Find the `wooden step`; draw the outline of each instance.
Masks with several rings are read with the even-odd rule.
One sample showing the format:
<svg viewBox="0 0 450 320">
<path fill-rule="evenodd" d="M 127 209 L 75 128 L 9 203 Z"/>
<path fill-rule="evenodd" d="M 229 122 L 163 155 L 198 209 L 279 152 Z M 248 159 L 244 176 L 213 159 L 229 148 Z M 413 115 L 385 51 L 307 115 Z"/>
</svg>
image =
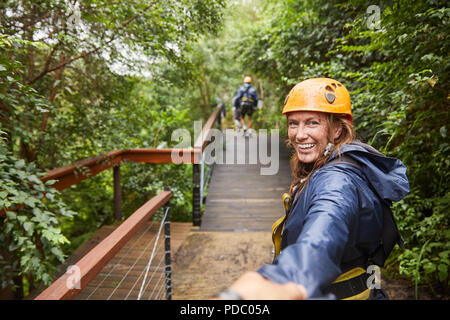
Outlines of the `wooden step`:
<svg viewBox="0 0 450 320">
<path fill-rule="evenodd" d="M 200 227 L 200 231 L 261 231 L 270 232 L 273 222 L 285 213 L 281 198 L 283 193 L 287 192 L 292 179 L 289 161 L 289 153 L 282 139 L 279 140 L 279 158 L 271 161 L 278 161 L 278 172 L 274 175 L 261 175 L 262 164 L 216 164 L 213 171 L 205 204 L 205 210 Z M 235 148 L 246 152 L 245 157 L 249 158 L 248 139 L 236 139 Z M 268 150 L 272 148 L 268 139 L 269 145 Z"/>
</svg>

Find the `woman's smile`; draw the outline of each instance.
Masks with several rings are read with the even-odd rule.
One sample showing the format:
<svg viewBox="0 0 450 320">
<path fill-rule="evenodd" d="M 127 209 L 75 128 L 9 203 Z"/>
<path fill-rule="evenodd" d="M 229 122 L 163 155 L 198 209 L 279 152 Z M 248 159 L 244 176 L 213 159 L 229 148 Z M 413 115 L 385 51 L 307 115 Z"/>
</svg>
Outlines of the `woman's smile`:
<svg viewBox="0 0 450 320">
<path fill-rule="evenodd" d="M 292 145 L 297 147 L 295 149 L 300 162 L 305 163 L 311 163 L 316 161 L 324 152 L 329 140 L 328 137 L 329 127 L 327 119 L 325 114 L 320 112 L 299 111 L 297 112 L 292 112 L 288 114 L 288 134 Z"/>
<path fill-rule="evenodd" d="M 306 151 L 311 149 L 315 146 L 317 145 L 314 143 L 310 143 L 312 144 L 298 144 L 298 148 L 302 151 Z"/>
</svg>

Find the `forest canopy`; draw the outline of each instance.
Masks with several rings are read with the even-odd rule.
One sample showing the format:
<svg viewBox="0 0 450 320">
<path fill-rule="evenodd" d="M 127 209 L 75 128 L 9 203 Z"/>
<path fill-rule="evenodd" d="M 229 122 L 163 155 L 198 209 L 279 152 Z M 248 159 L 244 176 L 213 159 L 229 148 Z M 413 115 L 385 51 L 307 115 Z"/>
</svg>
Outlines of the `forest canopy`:
<svg viewBox="0 0 450 320">
<path fill-rule="evenodd" d="M 111 172 L 105 172 L 60 193 L 39 179 L 46 171 L 92 156 L 120 149 L 171 146 L 171 133 L 178 128 L 193 130 L 192 121 L 207 118 L 219 97 L 224 101 L 231 118 L 231 100 L 244 75 L 253 75 L 255 87 L 264 100 L 264 106 L 254 116 L 255 128 L 286 128 L 281 111 L 286 94 L 298 82 L 309 77 L 329 77 L 341 81 L 350 91 L 357 137 L 386 154 L 400 159 L 407 165 L 411 191 L 407 197 L 394 205 L 394 213 L 405 241 L 405 250 L 396 250 L 387 264 L 387 271 L 394 277 L 403 277 L 415 285 L 426 284 L 438 293 L 448 290 L 450 261 L 449 196 L 449 143 L 448 139 L 449 107 L 449 25 L 450 9 L 445 1 L 379 1 L 373 5 L 361 0 L 340 1 L 312 0 L 252 0 L 232 1 L 210 0 L 154 1 L 56 0 L 4 0 L 0 6 L 0 206 L 7 213 L 0 218 L 0 282 L 2 288 L 11 287 L 21 296 L 40 283 L 50 284 L 52 271 L 72 252 L 102 225 L 113 223 Z M 170 185 L 174 194 L 173 207 L 175 221 L 191 221 L 192 169 L 189 165 L 139 165 L 128 163 L 122 166 L 123 209 L 125 218 L 165 186 Z M 18 211 L 6 209 L 25 204 Z"/>
</svg>

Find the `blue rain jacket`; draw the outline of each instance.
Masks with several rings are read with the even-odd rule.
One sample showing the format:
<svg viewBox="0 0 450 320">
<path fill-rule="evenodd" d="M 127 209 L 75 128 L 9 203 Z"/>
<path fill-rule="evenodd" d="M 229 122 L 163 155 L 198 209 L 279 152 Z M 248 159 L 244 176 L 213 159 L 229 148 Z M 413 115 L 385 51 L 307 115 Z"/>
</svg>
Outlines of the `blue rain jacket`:
<svg viewBox="0 0 450 320">
<path fill-rule="evenodd" d="M 340 152 L 357 161 L 362 170 L 348 164 L 334 164 L 320 168 L 311 177 L 305 188 L 296 201 L 283 230 L 281 252 L 271 265 L 263 265 L 257 272 L 269 280 L 282 284 L 291 281 L 302 285 L 306 288 L 309 298 L 328 296 L 328 287 L 342 272 L 342 265 L 373 253 L 380 243 L 383 221 L 382 208 L 380 198 L 397 202 L 409 193 L 409 185 L 406 173 L 406 168 L 400 160 L 382 155 L 370 146 L 360 143 L 342 145 Z M 335 153 L 330 157 L 330 161 L 336 158 Z"/>
</svg>

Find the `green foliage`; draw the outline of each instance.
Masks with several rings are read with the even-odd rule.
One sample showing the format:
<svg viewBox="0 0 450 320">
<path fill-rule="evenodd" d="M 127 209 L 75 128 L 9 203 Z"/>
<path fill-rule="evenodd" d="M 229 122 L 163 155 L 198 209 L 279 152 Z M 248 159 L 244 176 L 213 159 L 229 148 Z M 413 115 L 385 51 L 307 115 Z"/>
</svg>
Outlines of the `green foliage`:
<svg viewBox="0 0 450 320">
<path fill-rule="evenodd" d="M 236 47 L 242 61 L 261 77 L 270 81 L 279 95 L 277 112 L 279 113 L 285 96 L 294 84 L 309 77 L 328 77 L 337 79 L 344 83 L 351 93 L 354 121 L 358 137 L 368 142 L 386 154 L 400 159 L 406 164 L 411 188 L 411 194 L 394 206 L 395 214 L 406 242 L 406 251 L 394 251 L 394 261 L 400 261 L 391 271 L 409 278 L 417 285 L 421 283 L 440 284 L 446 289 L 449 283 L 448 245 L 450 241 L 449 225 L 450 199 L 449 188 L 450 182 L 448 133 L 449 114 L 448 110 L 449 90 L 449 38 L 448 29 L 450 10 L 444 1 L 380 1 L 374 6 L 380 12 L 378 24 L 373 24 L 374 12 L 366 1 L 359 0 L 345 1 L 303 1 L 287 0 L 282 2 L 274 1 L 263 1 L 265 17 L 243 34 Z"/>
<path fill-rule="evenodd" d="M 0 194 L 13 205 L 25 200 L 26 207 L 8 213 L 0 234 L 2 238 L 2 280 L 11 282 L 12 277 L 28 277 L 24 282 L 32 286 L 42 281 L 48 284 L 50 271 L 103 224 L 115 223 L 112 218 L 113 207 L 112 172 L 105 172 L 59 193 L 49 187 L 42 191 L 47 196 L 39 198 L 33 194 L 33 187 L 26 185 L 26 177 L 35 180 L 34 185 L 40 186 L 36 179 L 37 173 L 65 165 L 87 157 L 118 149 L 157 147 L 164 143 L 171 147 L 171 132 L 175 129 L 185 127 L 192 130 L 192 121 L 209 115 L 196 102 L 200 100 L 196 92 L 197 84 L 192 79 L 201 72 L 191 60 L 194 44 L 203 34 L 216 35 L 223 20 L 224 0 L 189 0 L 165 2 L 136 0 L 123 2 L 99 0 L 79 1 L 44 0 L 40 1 L 22 1 L 3 1 L 0 7 L 0 126 L 4 138 L 1 151 L 6 156 L 1 171 L 15 184 L 10 187 L 2 179 Z M 167 185 L 174 191 L 172 217 L 185 221 L 190 214 L 192 168 L 188 166 L 171 166 L 124 164 L 121 171 L 124 201 L 123 208 L 125 218 Z M 16 163 L 23 164 L 22 172 L 14 167 Z M 11 199 L 14 188 L 22 191 Z M 64 202 L 70 210 L 63 209 Z"/>
<path fill-rule="evenodd" d="M 192 165 L 152 164 L 133 164 L 129 163 L 126 168 L 123 167 L 124 178 L 123 191 L 127 196 L 124 200 L 124 216 L 127 216 L 136 210 L 142 204 L 168 186 L 173 194 L 170 203 L 170 210 L 171 220 L 176 221 L 183 221 L 185 222 L 192 221 L 192 192 L 193 188 L 192 181 Z M 156 214 L 154 219 L 158 220 L 163 216 Z"/>
<path fill-rule="evenodd" d="M 52 282 L 51 273 L 56 265 L 64 261 L 63 245 L 70 241 L 61 233 L 58 217 L 72 217 L 74 213 L 66 208 L 65 204 L 60 200 L 59 193 L 50 186 L 55 181 L 48 181 L 44 184 L 39 178 L 44 174 L 33 164 L 26 164 L 24 160 L 16 158 L 7 151 L 3 139 L 0 143 L 0 208 L 6 213 L 0 220 L 0 274 L 1 288 L 15 285 L 12 281 L 13 277 L 19 274 L 35 281 L 41 281 L 48 285 Z"/>
<path fill-rule="evenodd" d="M 115 149 L 167 146 L 172 148 L 171 133 L 177 128 L 187 128 L 193 134 L 193 120 L 207 119 L 218 96 L 223 99 L 231 112 L 231 101 L 245 74 L 253 75 L 253 84 L 260 96 L 264 93 L 264 107 L 254 113 L 255 128 L 285 128 L 281 110 L 286 95 L 294 84 L 308 77 L 330 77 L 342 81 L 351 93 L 357 135 L 388 155 L 400 158 L 407 165 L 411 194 L 393 206 L 407 249 L 394 251 L 389 270 L 410 279 L 417 286 L 422 283 L 439 284 L 448 289 L 449 275 L 449 256 L 450 169 L 448 136 L 449 64 L 449 9 L 444 1 L 380 1 L 376 5 L 380 11 L 379 24 L 370 25 L 371 14 L 367 1 L 315 0 L 260 0 L 229 2 L 219 0 L 147 1 L 62 1 L 58 0 L 18 1 L 6 0 L 0 6 L 0 126 L 4 139 L 0 144 L 0 205 L 8 211 L 1 224 L 0 275 L 4 287 L 15 276 L 25 276 L 31 285 L 41 281 L 48 283 L 52 269 L 102 225 L 113 223 L 113 194 L 112 171 L 107 171 L 59 193 L 39 180 L 41 172 Z M 120 166 L 125 218 L 167 185 L 173 192 L 171 217 L 180 221 L 189 221 L 192 208 L 192 165 L 146 165 L 125 163 Z M 228 111 L 226 124 L 233 125 Z"/>
</svg>

